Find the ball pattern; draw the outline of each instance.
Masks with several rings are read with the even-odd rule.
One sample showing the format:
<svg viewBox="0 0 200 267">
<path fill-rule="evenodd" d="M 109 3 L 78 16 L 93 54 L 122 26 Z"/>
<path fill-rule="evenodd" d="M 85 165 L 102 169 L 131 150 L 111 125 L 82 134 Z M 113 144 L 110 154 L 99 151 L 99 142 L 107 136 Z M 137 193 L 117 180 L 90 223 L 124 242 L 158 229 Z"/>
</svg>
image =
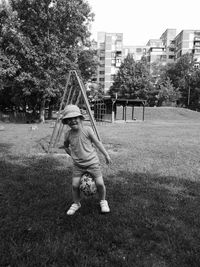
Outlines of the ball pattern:
<svg viewBox="0 0 200 267">
<path fill-rule="evenodd" d="M 97 190 L 96 185 L 94 179 L 90 173 L 87 172 L 83 174 L 81 178 L 80 185 L 80 190 L 84 195 L 84 196 L 88 197 L 93 195 L 95 194 Z"/>
</svg>

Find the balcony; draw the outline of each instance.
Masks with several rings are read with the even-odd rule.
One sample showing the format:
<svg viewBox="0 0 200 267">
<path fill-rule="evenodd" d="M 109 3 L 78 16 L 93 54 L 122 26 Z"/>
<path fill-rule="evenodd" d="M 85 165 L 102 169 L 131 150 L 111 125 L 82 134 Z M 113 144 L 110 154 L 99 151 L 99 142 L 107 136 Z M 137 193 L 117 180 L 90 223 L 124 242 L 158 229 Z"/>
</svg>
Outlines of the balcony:
<svg viewBox="0 0 200 267">
<path fill-rule="evenodd" d="M 196 56 L 196 54 L 200 54 L 200 49 L 194 49 L 194 52 L 193 52 Z"/>
<path fill-rule="evenodd" d="M 194 42 L 194 47 L 200 47 L 200 41 L 196 42 Z"/>
</svg>

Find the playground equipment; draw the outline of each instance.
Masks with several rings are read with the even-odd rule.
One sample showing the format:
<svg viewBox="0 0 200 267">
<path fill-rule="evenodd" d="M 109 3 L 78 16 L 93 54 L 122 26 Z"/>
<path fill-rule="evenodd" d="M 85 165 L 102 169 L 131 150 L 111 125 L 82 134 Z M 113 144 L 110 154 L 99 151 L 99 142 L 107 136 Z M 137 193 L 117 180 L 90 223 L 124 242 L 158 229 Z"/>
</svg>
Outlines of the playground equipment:
<svg viewBox="0 0 200 267">
<path fill-rule="evenodd" d="M 121 121 L 134 121 L 135 119 L 135 107 L 142 107 L 142 111 L 140 115 L 142 121 L 144 121 L 144 116 L 145 110 L 146 100 L 138 99 L 121 99 L 108 97 L 96 100 L 94 103 L 94 116 L 97 121 L 108 121 L 113 123 L 119 120 L 118 107 L 122 107 L 122 116 Z M 128 107 L 129 109 L 129 113 L 130 113 L 130 108 L 132 109 L 130 114 L 128 114 L 127 109 Z"/>
<path fill-rule="evenodd" d="M 86 89 L 80 74 L 78 75 L 77 71 L 75 70 L 70 70 L 68 76 L 63 96 L 60 105 L 57 117 L 53 131 L 51 137 L 48 148 L 48 153 L 50 153 L 52 148 L 54 148 L 59 141 L 62 133 L 63 131 L 64 126 L 61 121 L 62 111 L 64 110 L 65 106 L 69 104 L 73 104 L 77 105 L 81 108 L 83 109 L 85 108 L 88 115 L 89 115 L 89 119 L 94 132 L 99 140 L 100 140 L 100 136 L 97 130 L 96 124 L 93 116 L 91 110 L 89 102 L 86 93 Z"/>
</svg>

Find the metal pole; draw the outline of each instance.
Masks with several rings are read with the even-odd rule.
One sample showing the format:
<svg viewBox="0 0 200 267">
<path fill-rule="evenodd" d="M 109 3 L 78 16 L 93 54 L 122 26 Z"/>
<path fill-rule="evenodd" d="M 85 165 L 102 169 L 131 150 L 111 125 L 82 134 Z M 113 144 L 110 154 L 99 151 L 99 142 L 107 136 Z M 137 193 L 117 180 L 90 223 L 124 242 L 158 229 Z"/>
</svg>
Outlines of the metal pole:
<svg viewBox="0 0 200 267">
<path fill-rule="evenodd" d="M 79 105 L 78 104 L 80 100 L 81 95 L 81 91 L 80 90 L 77 98 L 77 99 L 75 103 L 75 105 Z"/>
<path fill-rule="evenodd" d="M 92 126 L 98 139 L 99 139 L 99 141 L 101 140 L 98 132 L 96 126 L 94 119 L 92 115 L 89 103 L 87 98 L 85 86 L 84 85 L 81 81 L 77 73 L 78 72 L 74 70 L 74 72 L 77 78 L 79 85 L 81 89 L 82 93 L 86 106 L 90 119 L 90 120 L 92 124 Z"/>
<path fill-rule="evenodd" d="M 70 89 L 67 100 L 66 105 L 70 104 L 69 103 L 70 98 L 73 86 L 71 86 Z"/>
<path fill-rule="evenodd" d="M 132 121 L 134 118 L 134 106 L 132 106 Z"/>
<path fill-rule="evenodd" d="M 143 120 L 144 122 L 144 117 L 145 105 L 143 103 Z"/>
<path fill-rule="evenodd" d="M 64 123 L 63 125 L 60 121 L 60 123 L 57 135 L 55 141 L 53 145 L 54 148 L 57 143 L 58 142 L 60 141 L 60 138 L 64 128 Z"/>
<path fill-rule="evenodd" d="M 54 148 L 57 142 L 58 143 L 60 140 L 60 138 L 62 134 L 64 128 L 64 124 L 61 123 L 59 128 L 57 136 L 53 146 Z M 81 91 L 79 91 L 79 93 L 75 103 L 75 105 L 78 105 L 81 95 Z M 68 105 L 69 102 L 67 101 L 66 105 Z"/>
<path fill-rule="evenodd" d="M 53 140 L 54 136 L 56 131 L 57 125 L 60 119 L 60 115 L 63 104 L 67 90 L 70 79 L 71 73 L 71 72 L 70 70 L 66 84 L 65 89 L 62 100 L 61 101 L 61 102 L 59 110 L 56 121 L 53 131 L 50 141 L 48 148 L 48 151 L 47 151 L 49 154 L 50 150 Z"/>
<path fill-rule="evenodd" d="M 188 87 L 188 99 L 187 104 L 189 109 L 190 101 L 190 84 Z"/>
</svg>

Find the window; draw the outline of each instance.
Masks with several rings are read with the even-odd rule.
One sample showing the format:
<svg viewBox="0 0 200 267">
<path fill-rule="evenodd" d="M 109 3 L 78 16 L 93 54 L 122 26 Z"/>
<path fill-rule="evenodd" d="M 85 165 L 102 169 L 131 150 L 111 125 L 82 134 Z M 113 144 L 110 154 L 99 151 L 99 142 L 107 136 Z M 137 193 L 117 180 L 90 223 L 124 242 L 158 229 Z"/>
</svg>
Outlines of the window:
<svg viewBox="0 0 200 267">
<path fill-rule="evenodd" d="M 194 68 L 197 69 L 199 69 L 200 67 L 200 66 L 197 62 L 195 65 L 194 63 Z"/>
<path fill-rule="evenodd" d="M 116 50 L 122 50 L 122 43 L 120 42 L 116 42 Z"/>
<path fill-rule="evenodd" d="M 200 32 L 198 31 L 196 31 L 194 32 L 195 36 L 196 36 L 200 37 Z"/>
<path fill-rule="evenodd" d="M 160 52 L 164 50 L 161 48 L 151 48 L 151 51 L 154 52 Z"/>
<path fill-rule="evenodd" d="M 169 59 L 174 59 L 176 57 L 173 55 L 169 55 Z"/>
<path fill-rule="evenodd" d="M 122 35 L 117 35 L 117 41 L 122 41 Z"/>
<path fill-rule="evenodd" d="M 103 61 L 105 60 L 105 57 L 100 57 L 100 60 Z"/>
<path fill-rule="evenodd" d="M 105 43 L 100 43 L 100 49 L 105 49 Z"/>
<path fill-rule="evenodd" d="M 139 53 L 143 52 L 142 51 L 142 49 L 140 48 L 136 48 L 136 52 Z"/>
<path fill-rule="evenodd" d="M 104 75 L 105 73 L 105 71 L 99 71 L 99 72 L 100 75 Z"/>
<path fill-rule="evenodd" d="M 116 59 L 116 63 L 121 63 L 121 59 Z"/>
<path fill-rule="evenodd" d="M 114 58 L 113 60 L 112 58 L 111 65 L 114 66 L 115 66 L 115 62 L 116 63 Z"/>
<path fill-rule="evenodd" d="M 166 60 L 166 55 L 161 55 L 160 58 L 161 62 L 162 61 Z"/>
<path fill-rule="evenodd" d="M 101 82 L 104 82 L 106 80 L 103 78 L 99 78 L 100 83 Z"/>
</svg>

